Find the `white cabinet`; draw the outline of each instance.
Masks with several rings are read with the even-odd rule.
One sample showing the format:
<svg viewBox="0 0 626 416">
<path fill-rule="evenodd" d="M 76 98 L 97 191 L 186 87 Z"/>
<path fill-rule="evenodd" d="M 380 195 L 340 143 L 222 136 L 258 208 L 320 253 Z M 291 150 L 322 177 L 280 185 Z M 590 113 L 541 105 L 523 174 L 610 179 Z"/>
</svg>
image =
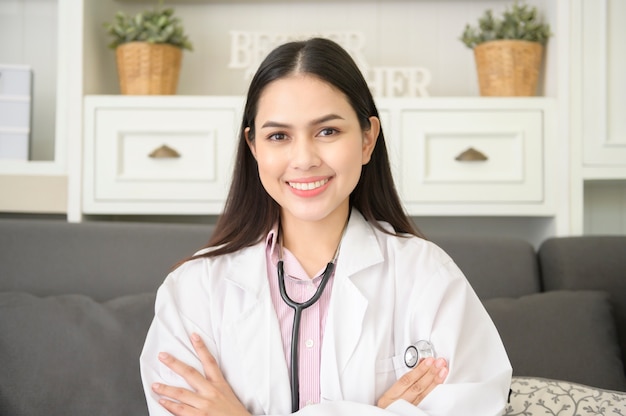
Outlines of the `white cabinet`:
<svg viewBox="0 0 626 416">
<path fill-rule="evenodd" d="M 83 197 L 83 212 L 89 214 L 215 214 L 221 212 L 227 194 L 236 144 L 241 100 L 235 97 L 143 97 L 87 96 L 85 102 L 85 137 Z"/>
<path fill-rule="evenodd" d="M 541 112 L 536 110 L 522 111 L 428 111 L 408 110 L 402 112 L 403 150 L 403 172 L 402 191 L 409 202 L 541 202 L 543 198 L 543 171 L 541 167 L 543 144 Z"/>
<path fill-rule="evenodd" d="M 390 143 L 394 172 L 400 193 L 410 214 L 415 215 L 556 215 L 553 189 L 556 171 L 548 168 L 546 161 L 552 159 L 555 144 L 554 101 L 546 98 L 507 99 L 446 99 L 387 101 L 383 103 L 382 120 L 389 119 L 392 126 L 391 134 L 385 134 Z"/>
<path fill-rule="evenodd" d="M 622 0 L 572 0 L 570 4 L 571 10 L 571 63 L 568 74 L 571 78 L 570 100 L 568 109 L 570 113 L 568 138 L 572 147 L 570 167 L 570 194 L 569 205 L 571 212 L 570 234 L 624 234 L 626 219 L 626 204 L 623 197 L 626 186 L 626 119 L 624 115 L 626 108 L 626 49 L 623 41 L 626 37 L 626 28 L 622 23 L 626 17 L 626 3 Z"/>
<path fill-rule="evenodd" d="M 626 179 L 626 124 L 624 114 L 626 107 L 626 51 L 623 41 L 626 37 L 626 28 L 622 23 L 626 13 L 626 2 L 619 0 L 599 0 L 580 2 L 582 42 L 581 49 L 582 85 L 582 119 L 583 157 L 584 177 L 592 179 Z"/>
<path fill-rule="evenodd" d="M 554 182 L 553 174 L 545 168 L 554 142 L 552 99 L 380 99 L 381 117 L 396 181 L 405 206 L 411 215 L 556 215 L 550 191 Z M 83 212 L 87 214 L 219 214 L 227 195 L 244 97 L 139 97 L 87 96 L 85 103 L 85 137 L 83 199 Z M 484 160 L 456 160 L 469 149 L 481 154 Z"/>
</svg>

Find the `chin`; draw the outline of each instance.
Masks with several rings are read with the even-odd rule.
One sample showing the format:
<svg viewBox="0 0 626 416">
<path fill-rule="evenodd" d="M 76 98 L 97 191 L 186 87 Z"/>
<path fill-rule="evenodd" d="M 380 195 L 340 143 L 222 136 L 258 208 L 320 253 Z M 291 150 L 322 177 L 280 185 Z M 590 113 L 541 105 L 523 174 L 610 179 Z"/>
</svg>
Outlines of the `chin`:
<svg viewBox="0 0 626 416">
<path fill-rule="evenodd" d="M 323 221 L 332 217 L 342 210 L 343 212 L 343 207 L 341 205 L 330 208 L 328 207 L 313 207 L 309 206 L 288 208 L 283 209 L 284 214 L 288 215 L 300 221 L 313 222 L 318 222 Z M 349 211 L 349 204 L 348 209 Z"/>
</svg>

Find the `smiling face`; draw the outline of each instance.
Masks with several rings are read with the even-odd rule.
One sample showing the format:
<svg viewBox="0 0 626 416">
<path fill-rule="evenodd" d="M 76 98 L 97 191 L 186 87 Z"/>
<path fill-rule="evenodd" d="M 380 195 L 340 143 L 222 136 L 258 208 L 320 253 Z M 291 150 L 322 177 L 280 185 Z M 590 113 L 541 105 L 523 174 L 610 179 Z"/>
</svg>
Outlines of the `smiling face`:
<svg viewBox="0 0 626 416">
<path fill-rule="evenodd" d="M 343 93 L 318 78 L 304 74 L 296 74 L 274 81 L 267 85 L 260 97 L 255 122 L 255 136 L 252 141 L 247 128 L 245 132 L 251 150 L 257 162 L 261 181 L 266 191 L 281 207 L 281 215 L 286 222 L 331 220 L 344 223 L 349 210 L 349 196 L 358 183 L 363 165 L 369 161 L 379 130 L 379 120 L 375 117 L 370 118 L 371 127 L 366 131 L 362 130 L 354 110 Z"/>
</svg>

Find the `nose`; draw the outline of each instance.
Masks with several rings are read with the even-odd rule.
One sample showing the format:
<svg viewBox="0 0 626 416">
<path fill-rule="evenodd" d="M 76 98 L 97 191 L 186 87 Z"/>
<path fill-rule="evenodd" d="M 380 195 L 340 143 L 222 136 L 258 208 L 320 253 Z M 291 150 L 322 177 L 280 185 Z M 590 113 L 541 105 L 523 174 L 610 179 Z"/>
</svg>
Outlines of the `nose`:
<svg viewBox="0 0 626 416">
<path fill-rule="evenodd" d="M 321 160 L 317 146 L 314 139 L 303 135 L 295 138 L 292 142 L 290 158 L 290 163 L 293 168 L 301 170 L 307 170 L 320 165 Z"/>
</svg>

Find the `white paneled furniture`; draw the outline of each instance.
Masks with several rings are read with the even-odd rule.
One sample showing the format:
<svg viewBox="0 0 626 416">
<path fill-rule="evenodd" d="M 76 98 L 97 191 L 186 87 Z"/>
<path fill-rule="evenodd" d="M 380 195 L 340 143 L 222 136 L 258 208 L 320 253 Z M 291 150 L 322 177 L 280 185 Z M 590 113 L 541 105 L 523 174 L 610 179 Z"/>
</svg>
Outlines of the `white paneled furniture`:
<svg viewBox="0 0 626 416">
<path fill-rule="evenodd" d="M 221 212 L 229 184 L 240 116 L 240 99 L 233 97 L 152 97 L 88 96 L 85 100 L 85 130 L 83 198 L 83 212 L 87 214 L 208 214 Z"/>
<path fill-rule="evenodd" d="M 626 14 L 626 3 L 622 0 L 572 0 L 570 37 L 572 43 L 570 72 L 571 78 L 570 125 L 571 154 L 570 197 L 569 204 L 572 210 L 570 230 L 571 234 L 626 234 L 626 76 L 626 45 L 623 41 L 626 37 L 626 28 L 623 24 Z"/>
<path fill-rule="evenodd" d="M 544 98 L 526 99 L 496 99 L 490 100 L 463 98 L 459 99 L 380 99 L 381 116 L 396 180 L 402 198 L 410 215 L 485 215 L 556 216 L 556 208 L 552 197 L 555 178 L 546 161 L 551 159 L 554 145 L 553 100 Z M 91 214 L 220 214 L 230 181 L 243 97 L 144 97 L 88 96 L 86 102 L 83 202 L 83 213 Z M 469 149 L 480 154 L 483 160 L 456 160 Z"/>
<path fill-rule="evenodd" d="M 582 75 L 582 109 L 583 161 L 584 177 L 592 179 L 609 179 L 626 178 L 626 75 L 626 48 L 623 41 L 626 37 L 626 28 L 623 24 L 623 20 L 626 16 L 626 2 L 619 0 L 598 0 L 597 2 L 583 1 L 578 7 L 582 17 L 582 53 L 581 57 Z"/>
<path fill-rule="evenodd" d="M 554 100 L 545 98 L 530 98 L 483 99 L 461 98 L 460 99 L 398 100 L 382 101 L 381 119 L 389 118 L 391 126 L 387 131 L 398 187 L 410 215 L 487 215 L 554 216 L 557 212 L 553 192 L 557 173 L 548 162 L 554 159 L 554 149 L 556 145 L 556 133 L 554 121 Z"/>
</svg>

